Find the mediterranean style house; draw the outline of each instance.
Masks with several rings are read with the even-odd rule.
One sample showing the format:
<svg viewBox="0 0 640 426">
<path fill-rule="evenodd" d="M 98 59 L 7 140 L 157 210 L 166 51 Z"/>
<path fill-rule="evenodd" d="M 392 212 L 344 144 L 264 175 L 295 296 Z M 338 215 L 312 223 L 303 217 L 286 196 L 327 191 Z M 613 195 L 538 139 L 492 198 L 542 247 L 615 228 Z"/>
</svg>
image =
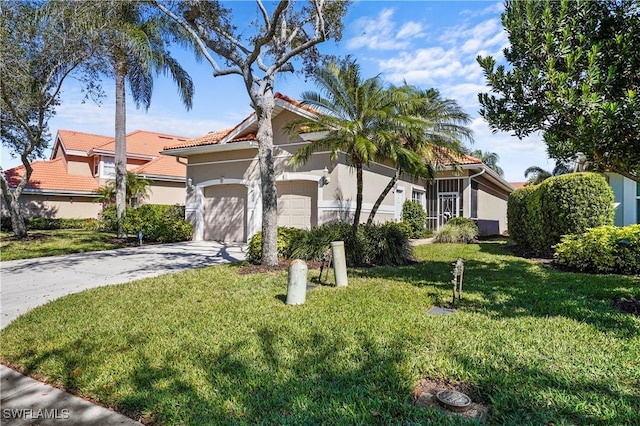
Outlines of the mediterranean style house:
<svg viewBox="0 0 640 426">
<path fill-rule="evenodd" d="M 233 128 L 216 132 L 175 144 L 166 144 L 163 154 L 187 159 L 187 187 L 186 210 L 187 217 L 194 225 L 194 240 L 246 241 L 261 229 L 262 207 L 256 135 L 258 121 L 253 114 Z M 293 140 L 283 130 L 286 124 L 301 117 L 314 118 L 314 113 L 297 102 L 281 94 L 276 94 L 273 118 L 274 157 L 277 182 L 279 226 L 310 228 L 334 221 L 348 220 L 355 210 L 356 186 L 355 172 L 349 167 L 344 153 L 332 162 L 328 151 L 314 153 L 308 163 L 297 169 L 290 167 L 288 160 L 296 150 L 323 134 L 309 133 Z M 408 199 L 418 201 L 426 209 L 430 228 L 436 230 L 452 217 L 461 216 L 477 220 L 482 234 L 487 235 L 503 233 L 506 229 L 507 197 L 513 190 L 512 186 L 478 159 L 463 155 L 453 164 L 447 165 L 438 171 L 436 180 L 428 182 L 403 175 L 381 205 L 376 216 L 377 222 L 400 221 L 403 202 Z M 366 221 L 375 201 L 394 173 L 392 164 L 374 163 L 363 172 L 364 187 L 362 220 Z"/>
<path fill-rule="evenodd" d="M 20 200 L 25 213 L 29 217 L 66 218 L 96 218 L 102 210 L 102 205 L 96 202 L 98 189 L 115 178 L 115 142 L 113 137 L 104 136 L 67 130 L 59 130 L 56 136 L 50 160 L 32 162 L 33 172 Z M 185 142 L 187 138 L 139 130 L 126 135 L 127 151 L 127 170 L 134 172 L 150 181 L 148 196 L 143 202 L 157 204 L 184 204 L 185 196 L 185 181 L 186 165 L 180 159 L 163 155 L 160 152 L 165 145 Z M 4 171 L 10 186 L 15 188 L 25 172 L 24 165 Z M 6 209 L 2 200 L 3 217 L 6 213 Z"/>
</svg>

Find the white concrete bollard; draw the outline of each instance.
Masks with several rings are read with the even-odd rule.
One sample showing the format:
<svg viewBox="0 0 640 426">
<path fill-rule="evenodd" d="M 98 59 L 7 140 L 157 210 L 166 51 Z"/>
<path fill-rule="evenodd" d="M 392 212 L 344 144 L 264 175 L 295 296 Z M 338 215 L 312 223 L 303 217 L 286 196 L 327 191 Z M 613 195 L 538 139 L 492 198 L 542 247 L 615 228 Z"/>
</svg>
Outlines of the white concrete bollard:
<svg viewBox="0 0 640 426">
<path fill-rule="evenodd" d="M 333 241 L 331 243 L 333 262 L 334 275 L 337 288 L 338 287 L 343 287 L 348 285 L 346 262 L 345 252 L 344 247 L 344 241 Z"/>
<path fill-rule="evenodd" d="M 304 304 L 306 298 L 307 276 L 308 269 L 306 264 L 303 260 L 295 259 L 289 264 L 287 296 L 285 304 L 292 305 Z"/>
</svg>

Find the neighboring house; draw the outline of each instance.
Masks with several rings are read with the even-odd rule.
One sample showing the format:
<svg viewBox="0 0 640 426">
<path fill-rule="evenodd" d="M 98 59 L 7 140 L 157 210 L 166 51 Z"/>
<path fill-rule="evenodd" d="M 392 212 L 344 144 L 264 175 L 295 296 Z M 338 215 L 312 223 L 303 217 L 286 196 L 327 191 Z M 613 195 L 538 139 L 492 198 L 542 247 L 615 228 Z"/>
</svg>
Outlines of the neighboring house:
<svg viewBox="0 0 640 426">
<path fill-rule="evenodd" d="M 615 226 L 625 226 L 640 223 L 640 183 L 615 173 L 604 173 L 614 193 L 614 202 L 616 207 L 615 211 L 614 222 Z"/>
<path fill-rule="evenodd" d="M 262 207 L 257 143 L 255 135 L 258 130 L 256 116 L 252 114 L 234 128 L 212 133 L 174 145 L 167 144 L 163 154 L 188 158 L 186 215 L 194 225 L 194 240 L 245 241 L 261 229 Z M 309 228 L 338 220 L 348 220 L 355 210 L 356 186 L 355 172 L 348 166 L 344 153 L 331 162 L 330 152 L 316 152 L 306 165 L 294 170 L 287 162 L 294 152 L 309 141 L 322 136 L 316 132 L 292 139 L 282 130 L 286 124 L 301 117 L 314 118 L 313 112 L 290 98 L 277 93 L 273 117 L 274 157 L 278 198 L 278 225 Z M 416 200 L 425 207 L 429 217 L 429 228 L 437 229 L 452 216 L 463 216 L 477 219 L 483 234 L 498 234 L 506 231 L 506 211 L 508 195 L 513 189 L 507 182 L 476 158 L 464 156 L 459 161 L 459 174 L 454 174 L 454 166 L 448 166 L 438 172 L 435 182 L 429 183 L 403 175 L 393 191 L 388 194 L 375 217 L 380 222 L 400 220 L 403 202 L 407 199 Z M 374 163 L 364 170 L 364 186 L 362 220 L 366 221 L 374 203 L 394 172 L 391 164 Z"/>
<path fill-rule="evenodd" d="M 50 160 L 32 162 L 33 172 L 20 200 L 27 217 L 84 218 L 96 218 L 102 210 L 102 205 L 96 202 L 98 188 L 115 179 L 115 142 L 113 137 L 104 136 L 65 130 L 59 130 L 56 136 Z M 140 175 L 150 181 L 148 196 L 143 202 L 157 204 L 183 204 L 185 199 L 185 184 L 186 164 L 179 159 L 159 154 L 164 145 L 184 142 L 187 138 L 138 130 L 127 135 L 127 169 Z M 10 187 L 15 188 L 26 170 L 23 165 L 5 171 Z M 8 215 L 3 200 L 2 215 Z"/>
</svg>

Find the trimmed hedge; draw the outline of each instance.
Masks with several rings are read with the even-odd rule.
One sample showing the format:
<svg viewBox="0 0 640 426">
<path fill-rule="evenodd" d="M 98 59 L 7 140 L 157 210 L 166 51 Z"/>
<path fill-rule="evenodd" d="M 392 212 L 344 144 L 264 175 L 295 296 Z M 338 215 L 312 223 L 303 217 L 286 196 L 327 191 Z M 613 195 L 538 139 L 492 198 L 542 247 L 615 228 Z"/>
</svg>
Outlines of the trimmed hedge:
<svg viewBox="0 0 640 426">
<path fill-rule="evenodd" d="M 129 237 L 137 237 L 139 230 L 143 235 L 143 241 L 157 242 L 164 243 L 191 240 L 193 232 L 192 224 L 184 219 L 185 212 L 184 206 L 172 205 L 160 205 L 146 204 L 139 207 L 126 209 L 125 218 L 123 229 Z M 106 231 L 117 232 L 117 226 L 115 205 L 108 205 L 103 211 L 101 215 L 101 228 Z"/>
<path fill-rule="evenodd" d="M 402 210 L 402 221 L 410 225 L 411 229 L 411 233 L 410 238 L 424 238 L 426 234 L 426 224 L 427 216 L 425 211 L 421 204 L 412 200 L 406 200 L 403 205 Z"/>
<path fill-rule="evenodd" d="M 407 264 L 412 258 L 412 252 L 409 242 L 410 231 L 406 224 L 389 222 L 384 224 L 363 225 L 359 227 L 357 235 L 354 237 L 351 225 L 340 223 L 323 225 L 309 230 L 293 230 L 289 228 L 279 228 L 278 248 L 279 256 L 285 258 L 295 258 L 318 261 L 322 260 L 324 252 L 328 250 L 332 241 L 344 241 L 347 265 L 351 266 L 372 265 L 400 265 Z M 257 264 L 261 259 L 261 233 L 257 233 L 252 238 L 249 244 L 249 260 Z"/>
<path fill-rule="evenodd" d="M 614 273 L 631 275 L 640 273 L 640 224 L 623 227 L 605 226 L 593 228 L 580 235 L 568 235 L 562 238 L 561 242 L 555 246 L 555 253 L 554 258 L 556 263 L 565 268 L 584 272 L 603 273 Z"/>
<path fill-rule="evenodd" d="M 96 221 L 96 219 L 90 218 L 47 218 L 35 217 L 33 218 L 25 218 L 25 224 L 28 230 L 46 230 L 69 229 L 90 229 Z M 11 216 L 2 216 L 0 224 L 1 230 L 7 232 L 12 232 Z"/>
<path fill-rule="evenodd" d="M 509 234 L 515 243 L 533 254 L 550 257 L 553 253 L 553 246 L 560 242 L 563 235 L 580 234 L 593 227 L 613 224 L 613 192 L 603 176 L 593 173 L 574 173 L 550 178 L 538 185 L 518 189 L 509 196 L 508 207 Z"/>
</svg>

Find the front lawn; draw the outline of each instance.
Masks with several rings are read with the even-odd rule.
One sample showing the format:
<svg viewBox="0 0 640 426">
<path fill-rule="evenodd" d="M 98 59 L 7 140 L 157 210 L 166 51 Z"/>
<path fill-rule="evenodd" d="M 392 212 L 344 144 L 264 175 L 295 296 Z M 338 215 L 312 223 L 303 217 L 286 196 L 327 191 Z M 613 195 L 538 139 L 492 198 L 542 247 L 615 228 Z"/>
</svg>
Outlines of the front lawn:
<svg viewBox="0 0 640 426">
<path fill-rule="evenodd" d="M 4 261 L 20 259 L 25 259 L 68 254 L 103 250 L 119 248 L 127 246 L 123 242 L 117 239 L 115 233 L 103 232 L 75 229 L 62 229 L 58 230 L 35 230 L 29 231 L 28 237 L 22 240 L 13 238 L 11 233 L 0 232 L 0 260 Z"/>
<path fill-rule="evenodd" d="M 308 292 L 306 304 L 295 307 L 285 306 L 286 272 L 240 276 L 237 265 L 218 266 L 87 291 L 60 299 L 13 321 L 0 335 L 1 361 L 138 419 L 168 425 L 236 424 L 466 424 L 463 420 L 413 405 L 413 390 L 419 378 L 469 384 L 481 403 L 490 405 L 489 424 L 639 424 L 640 412 L 640 318 L 617 311 L 611 304 L 615 297 L 640 297 L 640 278 L 617 276 L 597 276 L 560 272 L 504 252 L 502 243 L 489 242 L 467 245 L 426 245 L 415 249 L 420 262 L 406 267 L 351 270 L 347 289 L 319 286 Z M 452 264 L 459 255 L 465 260 L 465 294 L 458 312 L 445 316 L 430 316 L 427 309 L 450 302 Z"/>
</svg>

